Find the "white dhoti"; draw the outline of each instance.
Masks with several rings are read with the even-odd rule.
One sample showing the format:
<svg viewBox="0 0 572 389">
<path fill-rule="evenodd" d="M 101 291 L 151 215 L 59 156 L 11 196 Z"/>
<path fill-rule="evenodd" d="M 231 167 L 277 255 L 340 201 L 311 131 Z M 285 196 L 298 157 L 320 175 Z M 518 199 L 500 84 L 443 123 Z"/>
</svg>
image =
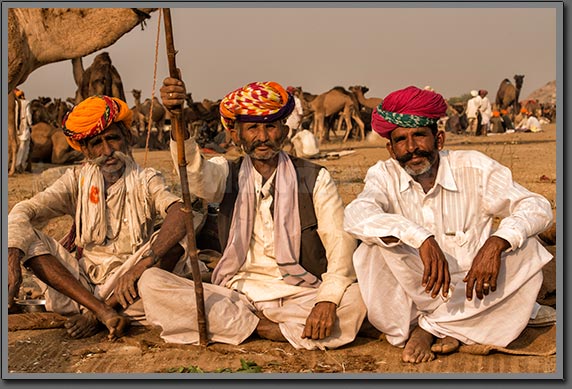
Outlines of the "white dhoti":
<svg viewBox="0 0 572 389">
<path fill-rule="evenodd" d="M 317 290 L 313 288 L 295 295 L 270 301 L 252 302 L 243 294 L 221 286 L 203 283 L 208 339 L 212 341 L 236 345 L 240 344 L 254 332 L 260 319 L 253 313 L 260 310 L 270 320 L 277 323 L 284 337 L 297 349 L 321 349 L 338 347 L 354 340 L 366 313 L 357 284 L 348 287 L 337 310 L 337 319 L 330 337 L 318 341 L 301 338 L 306 320 L 316 301 Z M 194 282 L 159 269 L 148 269 L 139 280 L 138 289 L 143 301 L 148 323 L 162 327 L 161 337 L 168 342 L 198 344 L 199 339 L 194 288 Z"/>
<path fill-rule="evenodd" d="M 418 250 L 406 245 L 400 245 L 388 248 L 376 245 L 360 245 L 354 255 L 354 263 L 362 295 L 368 310 L 368 318 L 372 325 L 385 334 L 388 342 L 396 346 L 404 346 L 410 335 L 410 330 L 417 324 L 426 331 L 440 338 L 451 336 L 466 344 L 488 344 L 504 347 L 517 338 L 526 326 L 533 311 L 538 293 L 542 283 L 542 267 L 553 257 L 539 243 L 536 238 L 527 240 L 521 248 L 502 255 L 501 265 L 497 281 L 497 290 L 479 300 L 473 292 L 473 301 L 466 300 L 466 283 L 462 282 L 468 270 L 451 273 L 450 294 L 444 299 L 441 293 L 434 299 L 426 293 L 421 285 L 423 266 L 418 254 Z M 446 255 L 448 262 L 452 263 L 453 259 Z"/>
</svg>

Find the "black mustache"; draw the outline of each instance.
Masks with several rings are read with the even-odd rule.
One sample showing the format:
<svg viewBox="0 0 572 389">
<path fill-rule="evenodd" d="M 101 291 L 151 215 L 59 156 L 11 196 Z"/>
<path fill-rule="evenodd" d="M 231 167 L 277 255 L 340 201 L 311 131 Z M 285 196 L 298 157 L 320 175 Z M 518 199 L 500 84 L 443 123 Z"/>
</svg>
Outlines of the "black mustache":
<svg viewBox="0 0 572 389">
<path fill-rule="evenodd" d="M 412 153 L 407 153 L 400 157 L 395 158 L 401 163 L 405 163 L 409 161 L 414 157 L 424 157 L 430 159 L 431 159 L 432 155 L 432 153 L 427 151 L 419 150 L 416 151 Z"/>
</svg>

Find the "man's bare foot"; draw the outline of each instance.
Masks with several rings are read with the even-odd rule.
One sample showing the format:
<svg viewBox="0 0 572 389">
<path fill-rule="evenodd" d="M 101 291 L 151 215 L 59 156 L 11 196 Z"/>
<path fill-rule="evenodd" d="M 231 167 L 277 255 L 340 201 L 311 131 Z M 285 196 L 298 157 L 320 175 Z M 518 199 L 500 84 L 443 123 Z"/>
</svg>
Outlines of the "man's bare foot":
<svg viewBox="0 0 572 389">
<path fill-rule="evenodd" d="M 458 340 L 452 337 L 447 336 L 444 338 L 438 338 L 435 342 L 431 347 L 431 351 L 435 353 L 442 354 L 448 354 L 456 351 L 459 349 L 460 343 Z"/>
<path fill-rule="evenodd" d="M 262 338 L 275 341 L 286 342 L 287 340 L 281 332 L 278 324 L 269 320 L 260 311 L 255 313 L 259 318 L 260 320 L 256 328 L 257 334 Z"/>
<path fill-rule="evenodd" d="M 433 342 L 433 335 L 425 331 L 421 327 L 417 326 L 412 332 L 410 337 L 406 344 L 402 354 L 402 360 L 405 362 L 414 363 L 427 362 L 433 360 L 435 357 L 431 351 L 431 347 Z"/>
<path fill-rule="evenodd" d="M 92 312 L 89 311 L 82 314 L 77 314 L 72 316 L 67 319 L 64 325 L 68 333 L 71 337 L 76 339 L 88 337 L 94 335 L 99 332 L 102 328 L 98 319 Z"/>
</svg>

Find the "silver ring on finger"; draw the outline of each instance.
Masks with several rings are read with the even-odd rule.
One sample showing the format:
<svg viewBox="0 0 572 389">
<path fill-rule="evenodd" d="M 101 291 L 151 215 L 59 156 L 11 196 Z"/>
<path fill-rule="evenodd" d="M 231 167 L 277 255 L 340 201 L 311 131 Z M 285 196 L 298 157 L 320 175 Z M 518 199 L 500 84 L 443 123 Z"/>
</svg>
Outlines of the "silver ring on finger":
<svg viewBox="0 0 572 389">
<path fill-rule="evenodd" d="M 172 98 L 173 97 L 173 93 L 169 93 L 169 97 Z"/>
<path fill-rule="evenodd" d="M 491 286 L 490 285 L 489 283 L 483 283 L 483 287 L 487 289 Z"/>
</svg>

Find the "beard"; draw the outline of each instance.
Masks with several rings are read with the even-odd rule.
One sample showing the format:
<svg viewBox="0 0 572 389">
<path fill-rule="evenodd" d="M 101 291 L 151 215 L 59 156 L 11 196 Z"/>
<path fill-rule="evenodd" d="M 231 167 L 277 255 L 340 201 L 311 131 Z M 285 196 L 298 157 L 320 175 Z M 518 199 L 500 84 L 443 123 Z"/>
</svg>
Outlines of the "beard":
<svg viewBox="0 0 572 389">
<path fill-rule="evenodd" d="M 431 168 L 437 160 L 439 153 L 420 150 L 413 153 L 408 153 L 396 158 L 400 164 L 408 174 L 414 177 L 422 175 L 430 171 Z M 413 157 L 420 157 L 426 159 L 422 163 L 418 164 L 416 168 L 406 165 Z"/>
</svg>

